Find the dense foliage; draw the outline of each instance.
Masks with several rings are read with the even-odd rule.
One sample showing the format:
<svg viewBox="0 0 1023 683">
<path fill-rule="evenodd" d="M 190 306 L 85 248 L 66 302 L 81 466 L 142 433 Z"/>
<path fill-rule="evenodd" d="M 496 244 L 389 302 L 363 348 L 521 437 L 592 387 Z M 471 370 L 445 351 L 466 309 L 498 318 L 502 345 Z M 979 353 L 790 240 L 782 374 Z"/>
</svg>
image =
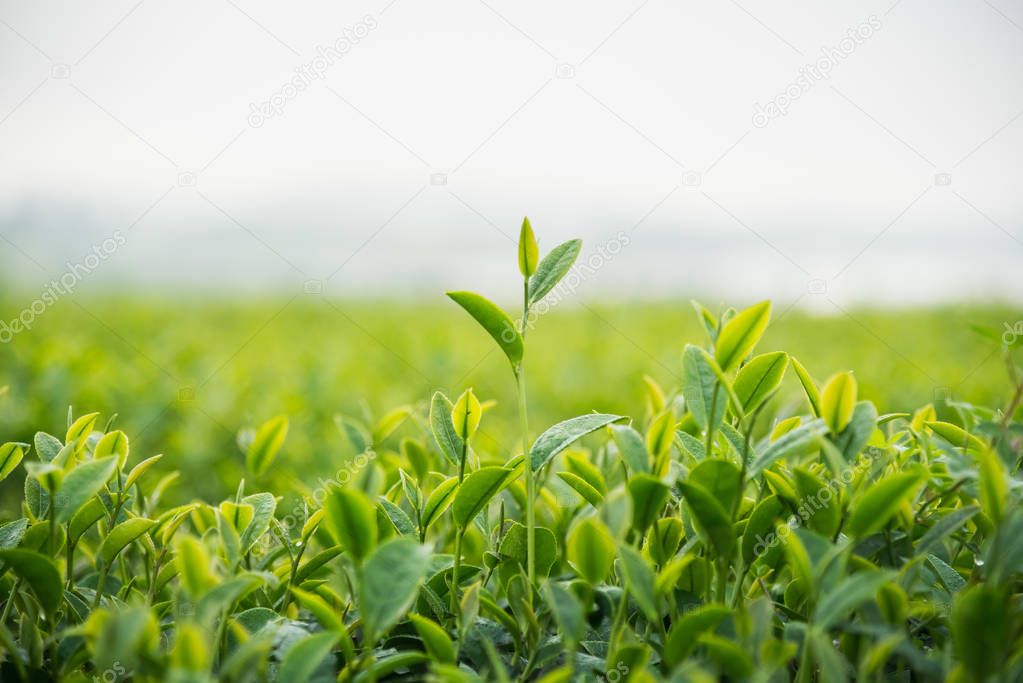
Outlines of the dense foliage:
<svg viewBox="0 0 1023 683">
<path fill-rule="evenodd" d="M 527 220 L 518 241 L 523 307 L 518 323 L 485 298 L 465 291 L 449 294 L 484 330 L 507 360 L 522 443 L 509 460 L 478 446 L 497 407 L 468 388 L 453 400 L 437 391 L 426 411 L 402 407 L 372 422 L 339 415 L 337 425 L 357 455 L 339 464 L 334 476 L 300 492 L 261 489 L 285 463 L 290 421 L 281 415 L 239 435 L 246 477 L 228 500 L 167 506 L 162 502 L 176 475 L 129 446 L 129 436 L 95 414 L 68 415 L 66 433 L 0 445 L 0 480 L 25 472 L 21 516 L 0 525 L 0 679 L 137 681 L 628 680 L 1018 680 L 1023 676 L 1022 527 L 1017 478 L 1023 446 L 1023 424 L 1018 419 L 1023 379 L 1012 345 L 1000 348 L 1012 379 L 1001 411 L 947 400 L 909 413 L 882 413 L 860 397 L 852 372 L 838 372 L 820 385 L 798 359 L 780 351 L 755 354 L 772 314 L 769 302 L 716 315 L 696 305 L 705 342 L 682 349 L 680 387 L 666 391 L 652 378 L 644 383 L 645 407 L 631 418 L 612 413 L 585 413 L 536 430 L 530 422 L 527 382 L 529 313 L 569 270 L 581 246 L 572 240 L 541 258 Z M 799 406 L 780 415 L 771 402 L 786 375 L 796 379 L 804 396 Z"/>
</svg>

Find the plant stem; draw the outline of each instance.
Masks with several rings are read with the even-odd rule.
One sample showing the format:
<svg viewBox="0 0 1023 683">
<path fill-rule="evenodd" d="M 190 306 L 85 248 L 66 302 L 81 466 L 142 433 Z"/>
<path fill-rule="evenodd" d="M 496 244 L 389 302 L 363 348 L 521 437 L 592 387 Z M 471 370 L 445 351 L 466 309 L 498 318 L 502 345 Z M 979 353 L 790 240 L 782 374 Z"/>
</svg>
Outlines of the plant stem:
<svg viewBox="0 0 1023 683">
<path fill-rule="evenodd" d="M 456 533 L 454 561 L 450 592 L 451 593 L 450 606 L 455 619 L 456 625 L 460 627 L 459 608 L 459 584 L 463 530 L 457 528 Z"/>
<path fill-rule="evenodd" d="M 531 588 L 530 595 L 532 601 L 532 589 L 535 585 L 535 479 L 529 452 L 528 420 L 525 387 L 524 364 L 521 360 L 515 373 L 520 419 L 523 455 L 525 459 L 526 482 L 527 562 L 527 576 Z M 524 342 L 529 310 L 529 300 L 528 277 L 523 283 L 523 314 L 520 323 L 520 334 Z"/>
<path fill-rule="evenodd" d="M 720 390 L 720 382 L 715 381 L 714 388 L 712 392 L 712 397 L 706 435 L 705 455 L 706 459 L 712 457 L 712 452 L 713 438 L 715 429 L 716 411 L 717 398 Z"/>
</svg>

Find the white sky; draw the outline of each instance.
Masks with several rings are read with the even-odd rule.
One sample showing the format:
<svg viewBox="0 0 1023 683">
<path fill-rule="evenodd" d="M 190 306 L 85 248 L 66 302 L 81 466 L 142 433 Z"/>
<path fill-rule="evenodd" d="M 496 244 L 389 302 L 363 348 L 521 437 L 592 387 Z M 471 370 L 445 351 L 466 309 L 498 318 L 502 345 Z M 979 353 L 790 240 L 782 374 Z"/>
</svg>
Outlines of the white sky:
<svg viewBox="0 0 1023 683">
<path fill-rule="evenodd" d="M 477 0 L 278 3 L 252 0 L 136 0 L 81 3 L 0 0 L 0 266 L 32 285 L 58 275 L 118 229 L 128 240 L 89 277 L 96 282 L 241 288 L 292 287 L 319 278 L 330 293 L 411 291 L 427 297 L 447 286 L 501 293 L 516 276 L 512 242 L 523 213 L 531 216 L 545 247 L 577 234 L 587 240 L 587 252 L 624 230 L 631 244 L 586 283 L 580 294 L 706 294 L 743 300 L 767 297 L 812 300 L 807 283 L 818 279 L 834 301 L 934 302 L 958 296 L 1023 300 L 1023 77 L 1023 7 L 1018 0 L 898 0 L 846 2 L 690 1 L 560 2 Z M 249 125 L 250 104 L 268 100 L 324 47 L 362 24 L 373 26 L 351 50 L 259 127 Z M 771 101 L 850 31 L 873 20 L 873 33 L 790 103 L 787 114 L 754 127 L 754 107 Z M 950 174 L 952 184 L 936 184 L 937 174 Z"/>
</svg>

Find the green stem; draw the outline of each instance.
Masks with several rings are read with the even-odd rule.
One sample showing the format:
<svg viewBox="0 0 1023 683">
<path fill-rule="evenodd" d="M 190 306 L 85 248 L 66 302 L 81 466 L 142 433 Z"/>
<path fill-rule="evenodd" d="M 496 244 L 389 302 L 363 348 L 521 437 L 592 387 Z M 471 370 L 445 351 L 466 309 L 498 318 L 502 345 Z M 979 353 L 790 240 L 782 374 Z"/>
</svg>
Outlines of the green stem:
<svg viewBox="0 0 1023 683">
<path fill-rule="evenodd" d="M 529 453 L 528 423 L 525 382 L 524 364 L 521 360 L 515 374 L 518 399 L 523 454 L 525 459 L 526 483 L 527 561 L 527 574 L 531 590 L 529 595 L 532 600 L 532 589 L 535 585 L 535 507 L 536 489 L 535 478 Z M 529 310 L 529 299 L 528 278 L 525 278 L 523 288 L 523 314 L 520 324 L 520 333 L 524 341 Z"/>
<path fill-rule="evenodd" d="M 459 605 L 459 582 L 461 562 L 461 558 L 463 530 L 457 528 L 456 532 L 454 561 L 450 592 L 451 596 L 450 605 L 456 624 L 460 630 Z"/>
<path fill-rule="evenodd" d="M 104 563 L 100 571 L 96 587 L 96 591 L 93 606 L 93 610 L 98 609 L 100 605 L 104 587 L 109 569 L 109 563 Z"/>
<path fill-rule="evenodd" d="M 712 447 L 715 428 L 717 399 L 720 389 L 720 382 L 715 381 L 710 408 L 710 413 L 708 416 L 708 423 L 706 436 L 705 455 L 706 459 L 712 457 Z"/>
</svg>

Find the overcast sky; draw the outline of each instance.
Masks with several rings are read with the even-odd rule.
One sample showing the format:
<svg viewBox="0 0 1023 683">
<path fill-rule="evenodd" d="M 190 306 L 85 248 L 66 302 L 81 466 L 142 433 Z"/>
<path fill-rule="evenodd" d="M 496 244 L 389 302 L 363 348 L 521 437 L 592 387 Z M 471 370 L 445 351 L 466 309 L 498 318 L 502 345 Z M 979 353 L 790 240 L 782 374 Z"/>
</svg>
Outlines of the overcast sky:
<svg viewBox="0 0 1023 683">
<path fill-rule="evenodd" d="M 626 244 L 585 281 L 581 295 L 711 295 L 743 300 L 758 298 L 937 302 L 958 296 L 1023 300 L 1023 5 L 1007 0 L 901 0 L 803 3 L 754 0 L 735 2 L 561 2 L 478 0 L 279 3 L 259 0 L 121 0 L 84 3 L 0 0 L 0 265 L 31 289 L 99 250 L 105 258 L 88 276 L 88 286 L 181 284 L 236 289 L 295 288 L 316 280 L 330 293 L 414 291 L 425 296 L 454 285 L 499 293 L 516 274 L 513 241 L 523 214 L 531 216 L 544 248 L 576 235 L 586 238 L 586 257 L 615 240 Z M 108 256 L 101 244 L 117 232 L 125 238 Z"/>
</svg>

